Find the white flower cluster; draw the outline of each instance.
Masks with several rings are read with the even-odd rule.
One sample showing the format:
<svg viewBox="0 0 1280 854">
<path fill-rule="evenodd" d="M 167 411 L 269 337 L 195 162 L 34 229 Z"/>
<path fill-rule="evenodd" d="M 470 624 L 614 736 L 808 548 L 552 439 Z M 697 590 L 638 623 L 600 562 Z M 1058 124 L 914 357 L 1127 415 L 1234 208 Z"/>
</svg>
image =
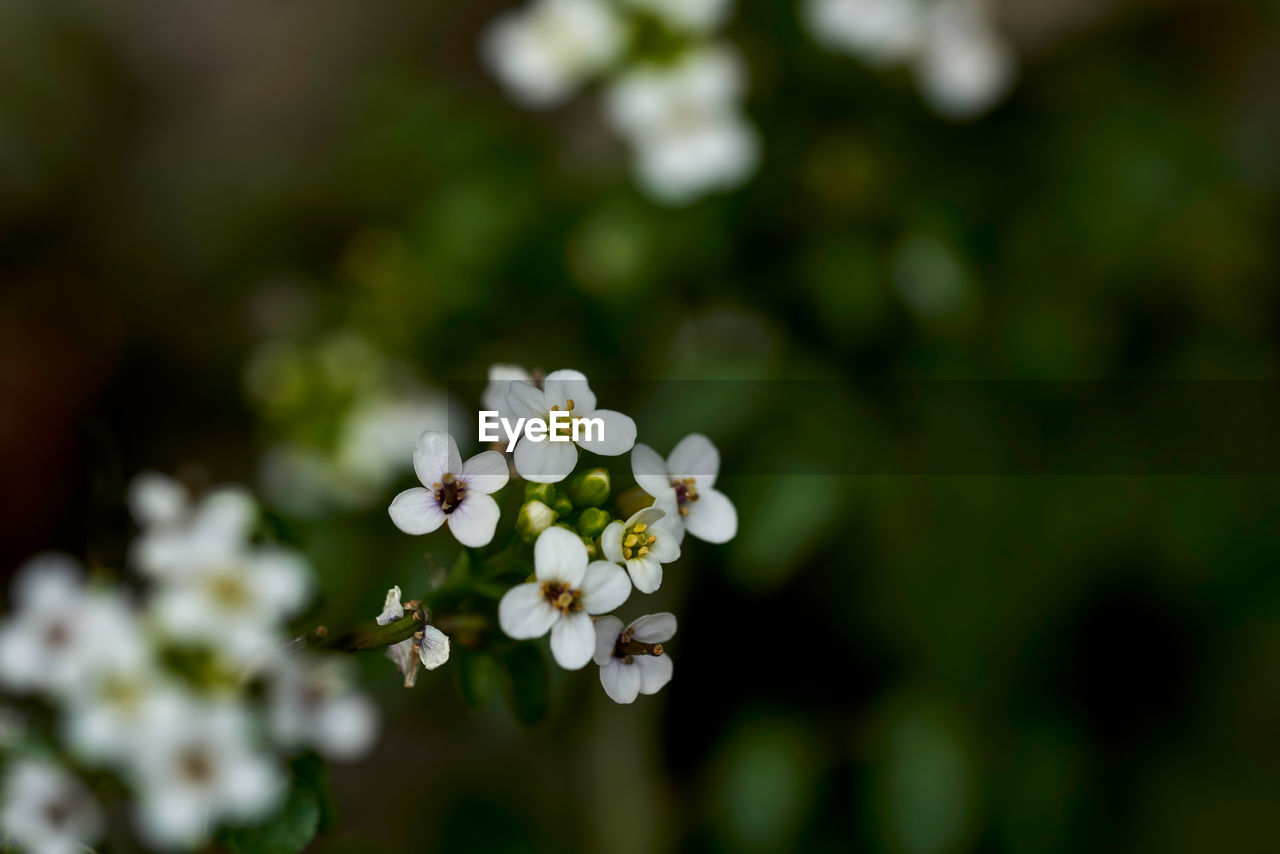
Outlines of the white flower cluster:
<svg viewBox="0 0 1280 854">
<path fill-rule="evenodd" d="M 588 82 L 604 77 L 605 120 L 634 150 L 633 170 L 640 185 L 657 201 L 682 205 L 706 194 L 738 187 L 754 173 L 760 158 L 759 135 L 742 113 L 746 77 L 737 53 L 727 45 L 710 39 L 724 23 L 730 10 L 730 0 L 531 0 L 527 6 L 500 16 L 487 31 L 482 48 L 484 59 L 515 99 L 532 108 L 549 107 L 563 102 Z"/>
<path fill-rule="evenodd" d="M 814 38 L 829 49 L 847 53 L 877 68 L 910 64 L 926 101 L 941 115 L 955 119 L 966 119 L 981 115 L 995 105 L 1010 90 L 1017 65 L 1012 49 L 995 28 L 985 0 L 806 0 L 805 17 Z"/>
<path fill-rule="evenodd" d="M 283 623 L 306 603 L 310 589 L 310 571 L 299 555 L 251 540 L 257 509 L 250 496 L 237 488 L 217 489 L 195 502 L 180 483 L 158 474 L 143 474 L 132 482 L 128 501 L 142 531 L 130 548 L 130 563 L 152 582 L 144 601 L 135 601 L 122 587 L 86 580 L 83 568 L 72 558 L 49 554 L 32 559 L 20 572 L 13 587 L 13 612 L 0 623 L 0 683 L 10 692 L 45 697 L 57 711 L 61 744 L 78 765 L 114 774 L 138 799 L 134 812 L 139 835 L 147 845 L 165 849 L 198 847 L 222 824 L 251 823 L 279 807 L 287 791 L 286 776 L 271 746 L 290 753 L 311 748 L 332 759 L 356 758 L 369 749 L 377 730 L 375 708 L 329 660 L 287 647 Z M 49 761 L 15 756 L 8 764 L 0 823 L 12 839 L 33 851 L 69 851 L 94 842 L 103 822 L 94 796 L 74 775 Z M 249 685 L 262 686 L 261 699 L 249 700 Z"/>
<path fill-rule="evenodd" d="M 627 626 L 609 613 L 626 602 L 633 588 L 646 595 L 660 589 L 665 565 L 678 560 L 685 533 L 712 543 L 725 543 L 737 534 L 737 511 L 726 496 L 714 488 L 719 469 L 719 452 L 705 436 L 694 434 L 680 441 L 666 460 L 648 446 L 635 443 L 636 423 L 623 413 L 599 408 L 585 375 L 573 370 L 554 371 L 539 380 L 517 366 L 495 365 L 483 397 L 485 409 L 523 417 L 547 418 L 550 411 L 569 412 L 570 419 L 599 418 L 606 425 L 602 436 L 578 442 L 582 449 L 609 457 L 631 452 L 631 469 L 638 485 L 653 501 L 625 519 L 611 519 L 597 507 L 608 495 L 600 496 L 591 509 L 602 521 L 588 532 L 558 523 L 551 511 L 527 514 L 536 528 L 532 552 L 532 577 L 506 591 L 498 606 L 498 620 L 503 632 L 515 640 L 534 639 L 549 634 L 553 657 L 562 668 L 576 670 L 595 660 L 607 695 L 619 703 L 631 703 L 639 693 L 654 693 L 670 680 L 672 667 L 662 645 L 675 635 L 676 619 L 667 613 L 644 616 Z M 497 451 L 485 451 L 463 462 L 451 435 L 427 431 L 419 442 L 414 466 L 423 485 L 398 494 L 388 510 L 396 526 L 407 533 L 424 534 L 446 526 L 460 543 L 473 548 L 487 545 L 494 537 L 501 512 L 491 495 L 509 481 L 506 459 Z M 572 442 L 535 442 L 521 436 L 511 457 L 517 473 L 532 485 L 564 482 L 578 464 L 579 452 Z M 392 588 L 383 617 L 399 615 L 399 588 Z M 433 640 L 447 658 L 448 640 L 441 635 Z M 409 645 L 396 661 L 409 660 L 413 650 Z M 429 665 L 418 639 L 422 663 Z"/>
</svg>

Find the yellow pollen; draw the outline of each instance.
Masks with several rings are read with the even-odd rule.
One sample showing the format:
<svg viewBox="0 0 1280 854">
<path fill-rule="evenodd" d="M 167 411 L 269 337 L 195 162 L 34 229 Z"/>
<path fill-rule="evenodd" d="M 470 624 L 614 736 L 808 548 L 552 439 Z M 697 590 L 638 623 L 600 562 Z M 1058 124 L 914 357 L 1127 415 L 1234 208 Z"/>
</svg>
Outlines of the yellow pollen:
<svg viewBox="0 0 1280 854">
<path fill-rule="evenodd" d="M 657 538 L 656 535 L 650 534 L 647 539 L 647 544 L 651 544 L 655 543 Z"/>
<path fill-rule="evenodd" d="M 557 605 L 562 608 L 567 608 L 573 603 L 573 597 L 571 593 L 567 591 L 561 593 L 557 599 Z"/>
<path fill-rule="evenodd" d="M 566 402 L 566 410 L 573 410 L 575 407 L 575 403 L 574 399 L 568 399 Z"/>
<path fill-rule="evenodd" d="M 652 655 L 659 656 L 663 655 L 664 649 L 661 643 L 652 645 Z"/>
<path fill-rule="evenodd" d="M 680 514 L 687 516 L 689 511 L 687 507 L 681 506 L 679 509 Z"/>
<path fill-rule="evenodd" d="M 639 534 L 645 531 L 647 526 L 641 522 L 633 527 L 633 532 Z"/>
<path fill-rule="evenodd" d="M 644 556 L 648 551 L 648 546 L 643 546 L 638 549 L 637 554 L 639 556 Z"/>
<path fill-rule="evenodd" d="M 623 554 L 625 559 L 631 559 L 633 555 L 632 549 L 628 547 L 623 547 Z"/>
<path fill-rule="evenodd" d="M 442 476 L 442 480 L 444 484 L 451 484 L 455 482 L 455 478 L 453 474 L 447 472 Z"/>
<path fill-rule="evenodd" d="M 625 537 L 623 542 L 624 546 L 629 547 L 634 547 L 638 540 L 637 534 L 629 534 Z"/>
</svg>

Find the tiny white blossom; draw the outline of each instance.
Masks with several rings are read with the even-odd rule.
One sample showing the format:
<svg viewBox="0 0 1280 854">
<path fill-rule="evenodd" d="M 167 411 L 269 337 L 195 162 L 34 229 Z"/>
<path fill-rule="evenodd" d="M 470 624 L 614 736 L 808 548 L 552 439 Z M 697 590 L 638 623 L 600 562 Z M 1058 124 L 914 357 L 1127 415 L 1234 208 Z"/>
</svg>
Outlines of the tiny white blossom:
<svg viewBox="0 0 1280 854">
<path fill-rule="evenodd" d="M 486 450 L 462 463 L 457 446 L 451 435 L 436 431 L 426 431 L 420 436 L 414 456 L 414 469 L 423 486 L 408 489 L 396 496 L 388 510 L 396 526 L 405 533 L 420 535 L 432 532 L 446 524 L 457 541 L 467 547 L 481 547 L 492 540 L 500 514 L 498 504 L 490 495 L 507 484 L 509 476 L 507 462 L 501 453 Z"/>
<path fill-rule="evenodd" d="M 590 615 L 604 613 L 621 605 L 629 595 L 631 586 L 621 567 L 607 561 L 588 562 L 586 547 L 578 536 L 564 528 L 552 527 L 541 533 L 534 546 L 534 562 L 536 581 L 517 585 L 507 592 L 499 603 L 499 621 L 504 633 L 515 639 L 539 638 L 550 631 L 552 653 L 558 664 L 568 670 L 580 669 L 591 660 L 596 643 Z"/>
<path fill-rule="evenodd" d="M 513 382 L 528 382 L 537 384 L 532 374 L 520 365 L 495 363 L 489 366 L 487 383 L 481 397 L 483 410 L 499 412 L 500 417 L 510 417 L 506 410 L 508 386 Z"/>
<path fill-rule="evenodd" d="M 93 763 L 123 764 L 128 762 L 150 736 L 158 718 L 179 693 L 179 689 L 151 668 L 141 668 L 133 671 L 101 675 L 74 696 L 63 722 L 63 733 L 69 748 L 82 758 Z"/>
<path fill-rule="evenodd" d="M 172 479 L 152 472 L 136 477 L 130 488 L 130 507 L 143 530 L 130 546 L 129 559 L 141 573 L 161 582 L 180 581 L 204 567 L 224 561 L 241 552 L 257 519 L 257 504 L 249 493 L 241 487 L 225 486 L 210 490 L 194 503 L 181 485 Z"/>
<path fill-rule="evenodd" d="M 679 535 L 670 525 L 668 513 L 655 506 L 641 509 L 624 522 L 612 521 L 600 535 L 600 544 L 606 558 L 610 561 L 625 567 L 637 590 L 643 593 L 653 593 L 660 587 L 663 576 L 662 564 L 674 562 L 680 557 Z"/>
<path fill-rule="evenodd" d="M 575 444 L 598 455 L 615 456 L 625 453 L 633 447 L 636 435 L 636 425 L 630 417 L 616 411 L 596 408 L 596 397 L 583 374 L 575 370 L 558 370 L 546 375 L 542 389 L 529 382 L 513 382 L 508 386 L 507 407 L 515 417 L 541 419 L 550 424 L 551 412 L 568 412 L 571 422 L 583 421 L 598 422 L 597 429 L 588 429 L 586 424 L 581 425 L 577 439 L 572 441 L 552 441 L 550 435 L 537 443 L 522 435 L 515 447 L 513 457 L 516 470 L 527 480 L 540 483 L 556 483 L 572 472 L 577 462 L 578 454 Z"/>
<path fill-rule="evenodd" d="M 600 668 L 600 681 L 607 695 L 617 703 L 628 704 L 634 701 L 638 694 L 655 694 L 671 680 L 674 665 L 662 645 L 676 634 L 677 622 L 673 614 L 664 612 L 638 618 L 624 629 L 622 621 L 612 615 L 599 618 L 595 623 L 596 645 L 593 660 Z"/>
<path fill-rule="evenodd" d="M 624 46 L 625 28 L 610 3 L 599 0 L 533 0 L 525 8 L 504 13 L 491 24 L 483 37 L 482 54 L 486 63 L 514 98 L 529 107 L 547 107 L 563 101 L 584 83 L 618 59 Z"/>
<path fill-rule="evenodd" d="M 606 92 L 606 119 L 634 148 L 636 177 L 644 189 L 661 202 L 681 205 L 710 192 L 732 189 L 744 183 L 756 170 L 760 157 L 759 134 L 743 116 L 741 103 L 746 80 L 739 57 L 726 46 L 711 46 L 689 52 L 674 63 L 661 66 L 641 66 L 622 75 Z"/>
<path fill-rule="evenodd" d="M 665 462 L 649 445 L 637 444 L 631 456 L 632 470 L 638 485 L 655 499 L 654 506 L 663 509 L 668 515 L 666 522 L 677 534 L 677 541 L 681 541 L 686 530 L 697 538 L 713 543 L 724 543 L 733 538 L 737 530 L 737 513 L 729 498 L 714 488 L 720 467 L 719 452 L 706 436 L 692 434 L 679 441 Z"/>
<path fill-rule="evenodd" d="M 84 851 L 101 837 L 104 825 L 101 809 L 93 796 L 81 781 L 53 763 L 42 760 L 18 759 L 8 768 L 0 795 L 0 829 L 8 841 L 33 854 L 71 854 Z"/>
<path fill-rule="evenodd" d="M 287 788 L 278 769 L 251 736 L 251 721 L 246 711 L 237 704 L 181 697 L 168 704 L 157 717 L 150 736 L 135 755 L 129 774 L 141 798 L 135 810 L 139 833 L 149 845 L 163 848 L 196 847 L 222 822 L 251 822 L 266 816 L 278 807 Z"/>
<path fill-rule="evenodd" d="M 297 553 L 278 547 L 251 547 L 221 556 L 217 560 L 190 565 L 185 571 L 182 583 L 169 584 L 157 590 L 151 599 L 151 611 L 158 624 L 174 639 L 207 645 L 241 662 L 249 661 L 273 649 L 279 641 L 279 631 L 284 621 L 297 613 L 308 600 L 312 583 L 308 565 Z"/>
<path fill-rule="evenodd" d="M 377 732 L 377 711 L 369 698 L 353 688 L 342 662 L 320 659 L 310 656 L 287 656 L 277 660 L 268 683 L 268 718 L 273 738 L 287 749 L 311 747 L 330 760 L 350 761 L 364 756 L 373 745 Z"/>
<path fill-rule="evenodd" d="M 147 652 L 132 609 L 120 596 L 106 591 L 92 591 L 85 589 L 82 569 L 72 558 L 50 553 L 29 560 L 18 573 L 13 589 L 14 610 L 0 625 L 0 684 L 18 691 L 44 691 L 65 697 L 72 696 L 100 673 L 128 672 L 143 665 Z"/>
<path fill-rule="evenodd" d="M 398 621 L 404 617 L 404 608 L 401 600 L 402 594 L 400 586 L 392 586 L 386 594 L 382 611 L 376 619 L 377 625 L 386 625 Z"/>
<path fill-rule="evenodd" d="M 427 625 L 412 637 L 388 647 L 385 655 L 395 663 L 405 678 L 405 687 L 414 687 L 420 665 L 431 671 L 448 661 L 450 650 L 450 639 L 435 626 Z M 400 588 L 396 586 L 388 590 L 382 612 L 375 620 L 380 625 L 387 625 L 403 618 L 404 612 Z"/>
<path fill-rule="evenodd" d="M 829 49 L 848 53 L 873 66 L 882 67 L 902 62 L 913 56 L 922 42 L 927 12 L 926 4 L 918 0 L 808 0 L 805 7 L 806 22 L 816 41 Z"/>
</svg>

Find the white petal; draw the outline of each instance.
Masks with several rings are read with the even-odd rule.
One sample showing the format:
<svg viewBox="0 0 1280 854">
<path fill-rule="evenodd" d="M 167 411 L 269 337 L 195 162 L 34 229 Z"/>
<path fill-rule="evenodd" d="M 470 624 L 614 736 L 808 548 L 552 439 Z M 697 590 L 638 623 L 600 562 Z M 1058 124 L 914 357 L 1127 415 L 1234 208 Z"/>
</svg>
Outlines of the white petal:
<svg viewBox="0 0 1280 854">
<path fill-rule="evenodd" d="M 545 393 L 529 382 L 512 382 L 507 389 L 506 399 L 507 403 L 506 410 L 510 413 L 508 417 L 523 418 L 546 418 L 549 408 Z"/>
<path fill-rule="evenodd" d="M 586 377 L 580 371 L 563 369 L 554 371 L 546 376 L 543 386 L 547 402 L 553 405 L 557 405 L 563 410 L 567 401 L 573 400 L 575 412 L 589 412 L 595 409 L 596 397 L 590 388 Z"/>
<path fill-rule="evenodd" d="M 698 500 L 685 504 L 689 512 L 682 518 L 687 532 L 705 541 L 713 543 L 724 543 L 733 538 L 736 534 L 738 524 L 736 511 L 732 503 L 723 493 L 713 489 L 700 490 Z"/>
<path fill-rule="evenodd" d="M 699 434 L 692 434 L 679 441 L 667 459 L 667 469 L 673 480 L 694 478 L 698 489 L 713 487 L 719 472 L 720 462 L 718 451 L 706 436 Z"/>
<path fill-rule="evenodd" d="M 640 558 L 634 558 L 626 561 L 626 567 L 637 590 L 647 594 L 655 592 L 661 585 L 663 574 L 662 564 L 646 555 Z"/>
<path fill-rule="evenodd" d="M 508 466 L 504 455 L 496 451 L 486 451 L 472 457 L 463 464 L 462 475 L 468 490 L 486 494 L 490 494 L 502 488 L 507 484 L 509 477 Z"/>
<path fill-rule="evenodd" d="M 308 566 L 299 554 L 284 548 L 264 547 L 247 560 L 246 569 L 248 580 L 270 613 L 277 615 L 291 615 L 305 604 L 311 589 L 312 577 Z"/>
<path fill-rule="evenodd" d="M 581 587 L 582 594 L 580 600 L 586 613 L 593 615 L 606 613 L 622 605 L 630 595 L 632 585 L 625 571 L 617 564 L 602 560 L 589 563 Z"/>
<path fill-rule="evenodd" d="M 472 494 L 468 493 L 452 513 L 447 516 L 449 529 L 460 544 L 475 548 L 487 545 L 492 539 L 501 514 L 497 503 L 491 496 L 482 493 Z"/>
<path fill-rule="evenodd" d="M 534 563 L 536 575 L 539 581 L 561 582 L 575 589 L 581 586 L 587 567 L 588 557 L 585 545 L 577 535 L 561 527 L 553 526 L 543 531 L 535 542 L 534 551 Z"/>
<path fill-rule="evenodd" d="M 461 474 L 462 464 L 456 443 L 450 434 L 437 431 L 424 431 L 419 438 L 414 455 L 414 466 L 416 474 L 424 486 L 430 487 L 441 480 L 444 473 Z"/>
<path fill-rule="evenodd" d="M 618 521 L 612 521 L 602 532 L 600 538 L 600 544 L 605 556 L 609 561 L 619 564 L 623 563 L 622 543 L 624 524 Z"/>
<path fill-rule="evenodd" d="M 671 489 L 667 494 L 656 498 L 652 506 L 663 511 L 664 515 L 662 525 L 674 534 L 677 545 L 682 543 L 685 533 L 685 527 L 682 521 L 683 517 L 678 513 L 678 503 L 675 491 Z"/>
<path fill-rule="evenodd" d="M 668 524 L 669 520 L 664 519 L 648 529 L 647 533 L 655 537 L 654 542 L 648 545 L 648 555 L 661 563 L 672 563 L 680 557 L 680 548 L 677 535 Z"/>
<path fill-rule="evenodd" d="M 590 431 L 591 439 L 587 440 L 588 431 L 585 425 L 579 429 L 581 438 L 576 443 L 581 447 L 593 453 L 606 456 L 617 456 L 625 453 L 634 447 L 637 431 L 635 423 L 630 417 L 615 411 L 602 409 L 581 414 L 583 418 L 598 419 L 602 422 L 603 428 L 595 427 Z"/>
<path fill-rule="evenodd" d="M 428 625 L 423 628 L 423 637 L 418 643 L 418 653 L 423 666 L 428 670 L 434 670 L 446 662 L 450 654 L 450 642 L 448 637 L 440 630 L 434 626 Z"/>
<path fill-rule="evenodd" d="M 610 615 L 598 618 L 594 624 L 596 643 L 593 660 L 596 664 L 603 665 L 612 659 L 615 646 L 623 628 L 622 621 L 615 616 Z"/>
<path fill-rule="evenodd" d="M 547 439 L 537 443 L 522 437 L 516 446 L 513 457 L 517 471 L 527 480 L 538 483 L 555 483 L 564 479 L 573 469 L 577 463 L 578 451 L 572 442 L 553 442 Z"/>
<path fill-rule="evenodd" d="M 504 633 L 516 640 L 536 638 L 544 635 L 559 618 L 561 614 L 543 596 L 540 585 L 536 583 L 526 583 L 515 586 L 504 595 L 499 605 L 499 622 Z"/>
<path fill-rule="evenodd" d="M 635 700 L 639 692 L 641 681 L 639 671 L 632 665 L 626 665 L 621 660 L 613 659 L 600 667 L 600 677 L 602 686 L 609 698 L 620 704 L 630 704 Z"/>
<path fill-rule="evenodd" d="M 656 693 L 671 680 L 673 671 L 673 663 L 670 657 L 665 654 L 661 656 L 652 656 L 642 655 L 633 657 L 633 667 L 639 673 L 640 679 L 639 692 L 648 695 Z"/>
<path fill-rule="evenodd" d="M 626 523 L 626 528 L 631 528 L 637 524 L 652 525 L 665 518 L 666 514 L 662 508 L 651 506 L 642 509 L 638 511 L 629 518 Z"/>
<path fill-rule="evenodd" d="M 399 671 L 408 677 L 411 658 L 414 654 L 415 641 L 411 638 L 386 647 L 386 657 L 395 663 Z M 407 682 L 406 687 L 411 687 Z"/>
<path fill-rule="evenodd" d="M 189 493 L 185 486 L 172 477 L 156 472 L 142 472 L 134 477 L 129 485 L 127 502 L 134 519 L 142 526 L 175 524 L 180 521 L 188 511 Z"/>
<path fill-rule="evenodd" d="M 561 667 L 567 670 L 580 669 L 592 660 L 595 647 L 595 632 L 590 618 L 585 612 L 576 612 L 566 615 L 555 623 L 551 630 L 551 648 L 554 658 Z"/>
<path fill-rule="evenodd" d="M 403 491 L 394 499 L 389 508 L 389 513 L 396 527 L 406 533 L 417 535 L 425 534 L 435 531 L 444 523 L 445 517 L 431 491 L 422 487 L 416 487 Z"/>
<path fill-rule="evenodd" d="M 401 590 L 397 585 L 387 591 L 382 612 L 376 619 L 377 625 L 385 625 L 402 619 L 404 615 L 403 605 L 401 599 L 402 595 Z"/>
<path fill-rule="evenodd" d="M 516 381 L 528 381 L 532 378 L 528 371 L 521 366 L 512 364 L 494 364 L 489 367 L 488 374 L 488 382 L 481 397 L 485 410 L 504 412 L 507 405 L 507 392 L 509 384 Z"/>
<path fill-rule="evenodd" d="M 673 499 L 675 494 L 666 471 L 665 462 L 650 446 L 642 443 L 636 443 L 632 451 L 630 460 L 634 478 L 643 490 L 657 499 L 670 493 Z"/>
<path fill-rule="evenodd" d="M 675 634 L 677 630 L 677 621 L 675 615 L 669 612 L 661 612 L 654 614 L 642 616 L 631 623 L 628 629 L 635 639 L 645 643 L 662 643 L 670 640 Z"/>
</svg>

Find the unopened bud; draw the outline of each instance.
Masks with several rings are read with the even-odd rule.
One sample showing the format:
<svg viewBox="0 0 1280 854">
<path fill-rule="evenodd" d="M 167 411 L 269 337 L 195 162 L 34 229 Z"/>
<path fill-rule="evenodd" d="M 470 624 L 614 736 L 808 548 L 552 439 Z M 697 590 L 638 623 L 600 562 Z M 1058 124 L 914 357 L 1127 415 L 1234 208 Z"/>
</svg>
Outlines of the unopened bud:
<svg viewBox="0 0 1280 854">
<path fill-rule="evenodd" d="M 535 483 L 527 480 L 524 487 L 524 499 L 526 502 L 533 501 L 538 501 L 549 506 L 553 504 L 558 491 L 553 484 L 543 483 Z"/>
<path fill-rule="evenodd" d="M 540 534 L 554 523 L 558 517 L 557 513 L 551 508 L 540 501 L 528 501 L 520 507 L 515 523 L 515 530 L 525 544 L 532 545 Z"/>
<path fill-rule="evenodd" d="M 587 550 L 588 560 L 596 560 L 599 556 L 596 541 L 593 537 L 582 536 L 581 538 Z"/>
<path fill-rule="evenodd" d="M 600 507 L 608 501 L 611 493 L 611 480 L 608 471 L 603 468 L 593 468 L 581 472 L 573 476 L 568 482 L 564 490 L 568 495 L 574 506 L 579 508 L 592 507 Z"/>
<path fill-rule="evenodd" d="M 599 508 L 591 507 L 583 510 L 578 514 L 576 522 L 577 532 L 585 538 L 593 540 L 600 535 L 611 520 L 610 514 Z"/>
<path fill-rule="evenodd" d="M 573 512 L 573 505 L 568 497 L 562 491 L 556 495 L 550 506 L 561 518 L 568 518 Z"/>
</svg>

